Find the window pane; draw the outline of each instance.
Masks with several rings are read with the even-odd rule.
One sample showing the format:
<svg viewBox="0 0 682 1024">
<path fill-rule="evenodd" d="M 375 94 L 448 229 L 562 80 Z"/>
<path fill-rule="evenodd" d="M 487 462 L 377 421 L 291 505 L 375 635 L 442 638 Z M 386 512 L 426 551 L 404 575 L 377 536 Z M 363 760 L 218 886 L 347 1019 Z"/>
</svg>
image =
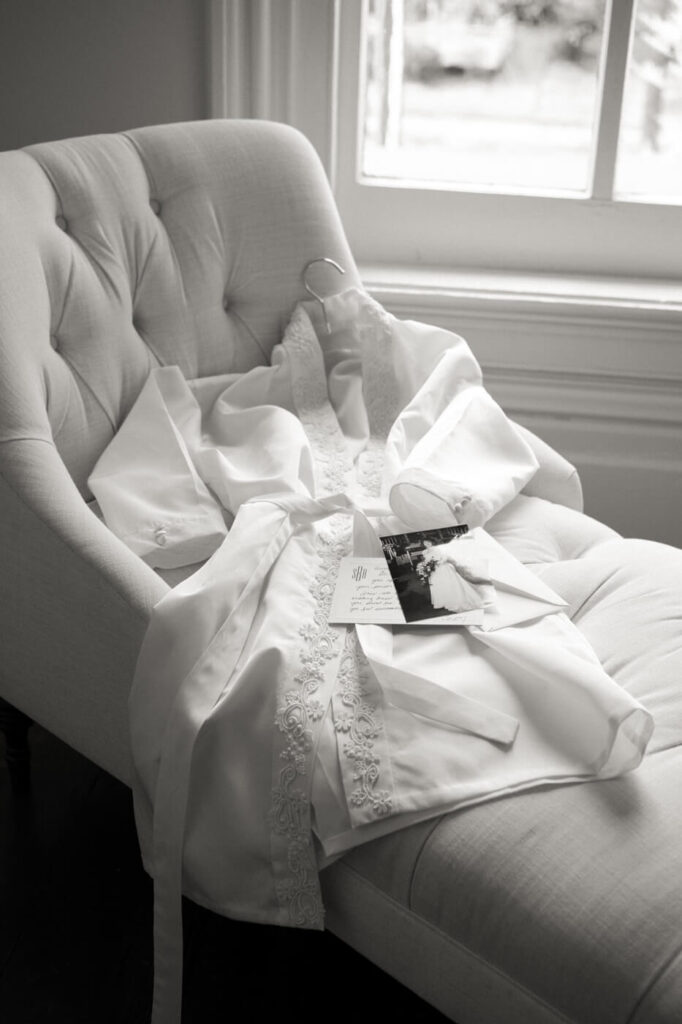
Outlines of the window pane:
<svg viewBox="0 0 682 1024">
<path fill-rule="evenodd" d="M 678 0 L 637 0 L 635 30 L 627 76 L 616 175 L 616 194 L 617 198 L 634 197 L 682 203 L 682 3 Z"/>
<path fill-rule="evenodd" d="M 605 0 L 369 0 L 365 11 L 366 75 L 361 173 L 370 177 L 514 191 L 588 191 L 590 181 Z"/>
</svg>

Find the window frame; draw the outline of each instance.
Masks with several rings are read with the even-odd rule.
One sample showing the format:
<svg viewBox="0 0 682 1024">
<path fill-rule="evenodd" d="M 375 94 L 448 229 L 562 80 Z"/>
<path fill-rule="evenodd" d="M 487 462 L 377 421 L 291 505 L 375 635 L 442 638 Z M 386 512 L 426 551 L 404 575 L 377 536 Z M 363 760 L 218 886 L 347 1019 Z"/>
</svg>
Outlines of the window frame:
<svg viewBox="0 0 682 1024">
<path fill-rule="evenodd" d="M 334 95 L 337 99 L 336 140 L 332 178 L 337 201 L 352 248 L 360 262 L 458 268 L 662 279 L 682 278 L 682 206 L 637 199 L 612 199 L 617 141 L 630 30 L 628 18 L 634 7 L 633 0 L 608 0 L 605 19 L 606 54 L 601 79 L 601 99 L 599 107 L 600 142 L 595 153 L 592 195 L 536 195 L 435 185 L 413 186 L 394 181 L 363 179 L 360 171 L 361 133 L 361 88 L 364 65 L 363 47 L 359 45 L 362 13 L 366 0 L 348 0 L 337 5 L 337 21 Z"/>
</svg>

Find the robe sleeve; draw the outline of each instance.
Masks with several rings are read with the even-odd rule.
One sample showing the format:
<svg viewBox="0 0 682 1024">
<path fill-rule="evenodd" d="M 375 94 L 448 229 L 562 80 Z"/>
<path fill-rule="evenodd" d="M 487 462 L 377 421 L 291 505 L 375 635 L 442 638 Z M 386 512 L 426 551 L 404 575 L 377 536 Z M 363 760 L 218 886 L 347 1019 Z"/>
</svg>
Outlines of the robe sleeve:
<svg viewBox="0 0 682 1024">
<path fill-rule="evenodd" d="M 227 535 L 227 526 L 244 502 L 257 495 L 276 493 L 313 494 L 315 490 L 314 468 L 310 446 L 304 428 L 291 410 L 290 370 L 284 352 L 275 354 L 272 367 L 258 367 L 236 378 L 226 378 L 222 392 L 218 378 L 209 382 L 203 412 L 196 395 L 177 367 L 158 368 L 151 373 L 129 415 L 95 466 L 89 482 L 108 527 L 152 567 L 169 570 L 205 561 L 214 553 Z"/>
<path fill-rule="evenodd" d="M 385 484 L 392 509 L 408 526 L 421 529 L 465 522 L 470 528 L 482 525 L 517 495 L 536 473 L 539 463 L 531 447 L 482 385 L 462 381 L 458 374 L 458 360 L 444 356 L 431 377 L 438 377 L 438 388 L 430 377 L 397 419 L 388 439 Z M 433 400 L 436 390 L 439 395 L 447 390 L 452 397 L 445 406 Z"/>
<path fill-rule="evenodd" d="M 89 479 L 89 486 L 98 502 L 107 526 L 153 568 L 170 569 L 203 561 L 215 551 L 226 535 L 227 527 L 220 507 L 197 472 L 188 447 L 188 440 L 201 435 L 201 412 L 178 367 L 165 367 L 152 372 L 127 418 L 99 459 Z"/>
</svg>

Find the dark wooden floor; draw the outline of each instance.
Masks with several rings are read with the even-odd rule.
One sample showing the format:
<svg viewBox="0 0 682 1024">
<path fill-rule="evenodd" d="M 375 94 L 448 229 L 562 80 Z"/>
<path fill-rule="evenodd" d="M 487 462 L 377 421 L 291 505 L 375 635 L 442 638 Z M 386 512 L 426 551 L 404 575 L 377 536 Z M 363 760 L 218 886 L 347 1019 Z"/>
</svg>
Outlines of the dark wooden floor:
<svg viewBox="0 0 682 1024">
<path fill-rule="evenodd" d="M 36 726 L 31 730 L 32 788 L 28 798 L 11 794 L 5 762 L 0 763 L 0 1022 L 8 1024 L 140 1024 L 148 1023 L 152 981 L 151 884 L 141 867 L 133 821 L 131 793 L 124 786 Z M 265 1021 L 290 1017 L 300 1024 L 317 1023 L 331 1012 L 358 1022 L 384 1020 L 414 1024 L 442 1024 L 446 1019 L 330 935 L 242 924 L 221 918 L 186 902 L 184 915 L 185 937 L 184 1024 Z"/>
</svg>

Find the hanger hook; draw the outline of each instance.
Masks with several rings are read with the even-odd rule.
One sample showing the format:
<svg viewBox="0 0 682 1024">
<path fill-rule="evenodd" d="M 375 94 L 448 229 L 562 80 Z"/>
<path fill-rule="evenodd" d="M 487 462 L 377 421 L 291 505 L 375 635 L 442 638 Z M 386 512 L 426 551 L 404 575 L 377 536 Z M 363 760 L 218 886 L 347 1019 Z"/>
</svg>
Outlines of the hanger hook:
<svg viewBox="0 0 682 1024">
<path fill-rule="evenodd" d="M 304 268 L 302 274 L 302 278 L 305 289 L 321 305 L 327 334 L 331 334 L 331 330 L 323 297 L 316 292 L 310 285 L 307 279 L 307 274 L 311 266 L 317 263 L 324 262 L 333 266 L 340 274 L 345 274 L 345 270 L 334 260 L 328 257 L 318 257 L 308 262 Z"/>
</svg>

